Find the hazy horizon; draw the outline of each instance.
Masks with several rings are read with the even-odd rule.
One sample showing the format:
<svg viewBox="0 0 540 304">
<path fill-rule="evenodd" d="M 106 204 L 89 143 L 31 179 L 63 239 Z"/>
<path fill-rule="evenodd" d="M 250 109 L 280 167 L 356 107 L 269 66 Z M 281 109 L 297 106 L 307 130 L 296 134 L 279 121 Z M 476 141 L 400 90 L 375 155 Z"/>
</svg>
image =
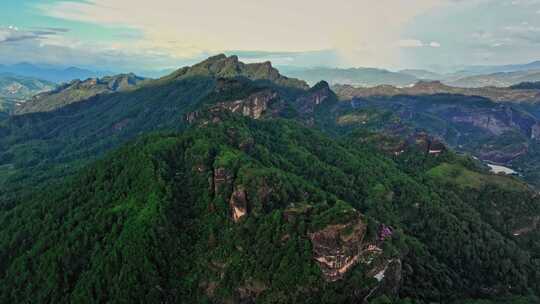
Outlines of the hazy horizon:
<svg viewBox="0 0 540 304">
<path fill-rule="evenodd" d="M 386 0 L 338 1 L 329 5 L 322 2 L 301 0 L 291 3 L 284 1 L 267 1 L 256 3 L 239 0 L 231 2 L 155 0 L 147 5 L 126 0 L 111 1 L 103 0 L 33 0 L 21 1 L 7 0 L 0 3 L 0 64 L 12 64 L 20 62 L 73 66 L 116 71 L 157 71 L 191 64 L 218 53 L 237 54 L 241 60 L 249 62 L 270 60 L 277 66 L 316 67 L 374 67 L 395 70 L 413 68 L 448 70 L 471 65 L 498 65 L 524 63 L 538 60 L 536 51 L 540 42 L 540 0 L 423 0 L 400 2 Z"/>
</svg>

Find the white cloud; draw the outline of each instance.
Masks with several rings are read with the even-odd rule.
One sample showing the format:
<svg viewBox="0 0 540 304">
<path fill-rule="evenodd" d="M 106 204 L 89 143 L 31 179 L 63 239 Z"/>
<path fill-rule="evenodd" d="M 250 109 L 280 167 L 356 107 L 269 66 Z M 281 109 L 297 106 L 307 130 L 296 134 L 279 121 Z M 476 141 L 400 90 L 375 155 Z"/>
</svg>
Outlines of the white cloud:
<svg viewBox="0 0 540 304">
<path fill-rule="evenodd" d="M 57 35 L 57 31 L 50 29 L 28 30 L 20 30 L 15 26 L 11 25 L 7 27 L 0 27 L 0 44 L 10 43 L 14 43 L 19 41 L 30 40 L 40 40 Z"/>
<path fill-rule="evenodd" d="M 422 41 L 414 39 L 402 39 L 404 40 L 400 40 L 398 43 L 399 46 L 405 48 L 410 48 L 423 47 L 424 45 L 424 43 Z"/>
<path fill-rule="evenodd" d="M 503 29 L 509 32 L 517 33 L 536 32 L 540 32 L 540 26 L 534 26 L 526 24 L 520 24 L 522 25 L 512 26 L 505 26 Z"/>
<path fill-rule="evenodd" d="M 170 0 L 138 1 L 135 5 L 132 0 L 91 0 L 84 2 L 61 1 L 41 7 L 42 11 L 53 17 L 105 25 L 128 27 L 141 31 L 145 37 L 127 46 L 118 46 L 143 50 L 158 50 L 179 58 L 184 58 L 203 53 L 213 53 L 231 49 L 238 50 L 305 51 L 336 49 L 347 62 L 356 65 L 383 65 L 398 60 L 396 54 L 399 50 L 392 41 L 399 41 L 403 26 L 418 16 L 450 0 L 424 0 L 406 1 L 384 0 L 336 0 L 331 5 L 313 0 L 262 0 L 258 1 L 244 0 L 219 1 L 203 0 Z"/>
<path fill-rule="evenodd" d="M 415 48 L 426 47 L 437 48 L 441 47 L 441 43 L 433 41 L 428 43 L 425 43 L 419 40 L 415 39 L 403 39 L 398 42 L 399 47 L 406 48 Z"/>
</svg>

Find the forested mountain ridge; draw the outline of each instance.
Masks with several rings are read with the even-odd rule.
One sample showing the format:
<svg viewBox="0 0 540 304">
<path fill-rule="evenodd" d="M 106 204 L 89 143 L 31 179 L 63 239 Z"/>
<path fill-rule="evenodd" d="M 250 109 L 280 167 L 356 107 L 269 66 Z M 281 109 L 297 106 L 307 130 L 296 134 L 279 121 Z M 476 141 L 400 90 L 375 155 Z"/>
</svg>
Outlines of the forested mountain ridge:
<svg viewBox="0 0 540 304">
<path fill-rule="evenodd" d="M 17 103 L 21 103 L 32 97 L 34 95 L 46 91 L 51 90 L 57 86 L 53 83 L 47 81 L 29 77 L 25 77 L 11 74 L 4 74 L 0 73 L 0 112 L 9 113 L 14 109 Z"/>
<path fill-rule="evenodd" d="M 277 85 L 294 88 L 303 89 L 309 88 L 305 82 L 295 79 L 282 76 L 276 69 L 272 67 L 270 62 L 247 64 L 240 62 L 236 56 L 217 55 L 190 67 L 184 67 L 169 75 L 157 80 L 144 79 L 131 73 L 99 78 L 89 78 L 85 80 L 75 80 L 64 84 L 51 91 L 37 95 L 15 108 L 15 114 L 21 114 L 51 111 L 69 104 L 85 100 L 100 94 L 107 94 L 136 89 L 147 84 L 152 85 L 196 77 L 228 78 L 235 77 L 245 77 L 252 80 L 267 80 Z"/>
<path fill-rule="evenodd" d="M 352 103 L 341 102 L 325 81 L 310 88 L 277 84 L 285 79 L 247 71 L 235 58 L 217 56 L 189 71 L 180 72 L 129 91 L 98 95 L 48 112 L 13 116 L 0 124 L 0 184 L 5 190 L 0 197 L 0 302 L 70 303 L 75 302 L 330 303 L 396 303 L 462 302 L 465 298 L 482 299 L 518 298 L 531 302 L 539 292 L 540 254 L 539 233 L 540 203 L 537 194 L 517 178 L 490 174 L 478 163 L 448 151 L 442 142 L 388 111 L 354 108 Z M 254 70 L 270 71 L 265 64 Z"/>
<path fill-rule="evenodd" d="M 29 178 L 39 180 L 42 172 L 47 175 L 57 167 L 60 171 L 73 170 L 74 166 L 66 166 L 67 163 L 81 163 L 90 158 L 100 157 L 102 153 L 127 141 L 143 133 L 159 130 L 182 130 L 186 125 L 185 115 L 200 108 L 204 105 L 246 97 L 254 92 L 266 89 L 272 89 L 288 100 L 293 100 L 310 92 L 295 86 L 305 87 L 305 83 L 280 76 L 269 64 L 249 65 L 240 64 L 235 57 L 216 56 L 196 66 L 191 70 L 184 68 L 164 78 L 145 82 L 134 89 L 111 93 L 94 95 L 87 99 L 72 103 L 48 112 L 13 116 L 0 122 L 0 184 L 11 179 L 16 180 Z M 45 98 L 41 107 L 55 107 L 57 100 Z M 214 75 L 228 75 L 232 73 L 232 78 L 222 78 Z M 274 80 L 280 83 L 285 82 L 288 86 L 279 86 Z M 255 78 L 250 81 L 247 77 Z"/>
<path fill-rule="evenodd" d="M 359 147 L 354 136 L 348 141 L 336 141 L 296 123 L 272 119 L 259 121 L 215 111 L 212 122 L 200 125 L 178 135 L 158 135 L 142 139 L 121 149 L 50 191 L 40 193 L 1 214 L 1 294 L 3 302 L 74 302 L 99 301 L 192 302 L 255 301 L 265 303 L 337 303 L 373 300 L 381 296 L 445 302 L 470 297 L 528 293 L 527 288 L 537 289 L 538 268 L 534 265 L 538 252 L 527 243 L 534 229 L 516 237 L 509 231 L 523 224 L 521 210 L 502 197 L 519 193 L 531 201 L 520 205 L 538 211 L 538 200 L 526 192 L 489 182 L 479 188 L 461 192 L 452 186 L 453 175 L 441 175 L 430 181 L 425 179 L 433 170 L 450 163 L 471 173 L 471 167 L 451 154 L 425 157 L 411 150 L 396 162 L 366 147 Z M 500 219 L 494 214 L 486 213 L 481 203 L 492 199 L 509 208 L 506 217 L 516 219 L 501 226 L 492 226 Z M 492 253 L 483 256 L 476 248 Z M 420 166 L 409 166 L 412 160 Z"/>
<path fill-rule="evenodd" d="M 421 129 L 439 138 L 454 149 L 471 154 L 483 160 L 492 162 L 512 168 L 520 174 L 529 182 L 535 185 L 540 184 L 540 179 L 538 174 L 540 117 L 539 91 L 533 83 L 507 88 L 490 88 L 466 89 L 449 87 L 437 82 L 422 82 L 410 88 L 402 89 L 390 87 L 383 87 L 368 89 L 340 86 L 334 88 L 344 103 L 350 102 L 354 108 L 364 111 L 373 110 L 391 113 L 402 124 L 408 124 L 415 128 Z M 396 122 L 388 122 L 385 128 L 390 129 L 395 128 Z"/>
<path fill-rule="evenodd" d="M 450 86 L 438 81 L 419 81 L 412 86 L 403 88 L 387 85 L 378 86 L 369 88 L 356 87 L 349 85 L 334 85 L 333 89 L 340 98 L 344 100 L 349 100 L 356 97 L 360 97 L 385 96 L 390 97 L 400 95 L 423 95 L 450 94 L 468 96 L 477 96 L 487 98 L 494 102 L 505 103 L 525 103 L 536 104 L 540 102 L 540 91 L 532 86 L 517 85 L 510 87 L 464 87 Z"/>
<path fill-rule="evenodd" d="M 105 94 L 135 89 L 143 83 L 144 79 L 133 74 L 119 74 L 121 75 L 109 76 L 101 78 L 90 78 L 82 81 L 77 79 L 59 86 L 53 90 L 36 95 L 16 107 L 15 106 L 14 114 L 23 114 L 27 113 L 51 111 L 66 105 L 84 100 L 99 94 Z"/>
</svg>

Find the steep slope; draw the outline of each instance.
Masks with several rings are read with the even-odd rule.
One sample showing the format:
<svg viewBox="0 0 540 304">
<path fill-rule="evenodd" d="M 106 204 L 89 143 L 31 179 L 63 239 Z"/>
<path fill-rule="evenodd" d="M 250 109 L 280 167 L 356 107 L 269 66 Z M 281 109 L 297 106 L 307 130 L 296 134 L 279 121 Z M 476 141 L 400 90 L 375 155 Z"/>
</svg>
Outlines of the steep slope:
<svg viewBox="0 0 540 304">
<path fill-rule="evenodd" d="M 539 294 L 539 233 L 540 203 L 537 194 L 516 178 L 492 175 L 470 159 L 455 156 L 438 140 L 416 129 L 391 112 L 357 108 L 357 102 L 341 102 L 324 81 L 308 89 L 275 84 L 282 79 L 263 73 L 261 78 L 234 58 L 219 56 L 133 90 L 99 95 L 48 112 L 19 115 L 0 121 L 0 283 L 0 302 L 67 303 L 79 302 L 284 303 L 335 303 L 383 301 L 397 296 L 428 302 L 459 302 L 464 298 L 490 298 Z M 432 95 L 411 105 L 447 114 L 449 95 L 434 100 Z M 493 113 L 503 121 L 521 125 L 520 114 L 512 110 Z M 473 101 L 460 99 L 471 111 L 495 104 L 476 96 Z M 140 138 L 98 162 L 104 153 L 136 138 Z M 143 136 L 154 131 L 167 131 L 153 136 Z M 337 136 L 333 140 L 316 129 Z"/>
<path fill-rule="evenodd" d="M 86 169 L 71 181 L 55 186 L 55 190 L 41 193 L 0 214 L 0 295 L 2 302 L 66 303 L 71 302 L 187 302 L 244 303 L 248 302 L 319 303 L 367 302 L 379 296 L 398 296 L 430 301 L 449 301 L 460 298 L 525 293 L 527 288 L 539 289 L 534 279 L 538 271 L 530 256 L 538 254 L 507 232 L 507 227 L 492 228 L 484 216 L 449 187 L 425 180 L 423 171 L 443 163 L 459 164 L 451 155 L 422 158 L 422 165 L 411 175 L 395 163 L 365 146 L 359 148 L 354 139 L 350 142 L 335 141 L 317 132 L 283 120 L 256 121 L 220 112 L 202 112 L 189 131 L 178 135 L 159 135 L 145 138 L 125 147 Z M 525 191 L 520 191 L 532 209 L 528 214 L 538 214 L 538 201 Z M 502 188 L 495 188 L 509 195 L 513 194 Z M 534 229 L 520 236 L 526 238 Z"/>
<path fill-rule="evenodd" d="M 299 115 L 298 111 L 311 111 L 330 91 L 326 85 L 326 92 L 319 96 L 317 90 L 306 90 L 295 87 L 279 86 L 275 81 L 289 83 L 289 79 L 273 73 L 273 69 L 265 70 L 271 74 L 246 72 L 256 70 L 264 70 L 268 65 L 247 65 L 237 63 L 243 69 L 232 74 L 240 76 L 231 78 L 222 78 L 212 75 L 228 75 L 231 62 L 235 63 L 237 59 L 218 56 L 194 66 L 191 71 L 185 68 L 165 78 L 144 82 L 138 89 L 98 95 L 59 108 L 49 112 L 17 115 L 0 122 L 0 184 L 5 185 L 6 180 L 11 180 L 16 185 L 21 185 L 21 180 L 32 179 L 38 184 L 43 181 L 41 177 L 56 172 L 60 176 L 75 169 L 89 159 L 99 157 L 105 152 L 141 134 L 158 130 L 182 130 L 186 125 L 186 115 L 208 105 L 247 98 L 254 93 L 270 90 L 280 105 L 281 112 L 275 115 Z M 55 107 L 56 99 L 47 100 L 39 105 Z M 263 78 L 259 80 L 251 80 L 246 76 Z M 332 92 L 332 100 L 336 99 Z M 293 80 L 293 84 L 299 81 Z"/>
<path fill-rule="evenodd" d="M 37 95 L 23 103 L 19 104 L 15 109 L 15 114 L 23 114 L 37 112 L 44 112 L 51 111 L 69 104 L 81 101 L 100 94 L 108 94 L 116 92 L 121 92 L 135 89 L 144 83 L 144 79 L 133 74 L 119 74 L 121 75 L 109 76 L 98 79 L 93 77 L 83 81 L 77 80 L 59 86 L 54 90 Z"/>
</svg>

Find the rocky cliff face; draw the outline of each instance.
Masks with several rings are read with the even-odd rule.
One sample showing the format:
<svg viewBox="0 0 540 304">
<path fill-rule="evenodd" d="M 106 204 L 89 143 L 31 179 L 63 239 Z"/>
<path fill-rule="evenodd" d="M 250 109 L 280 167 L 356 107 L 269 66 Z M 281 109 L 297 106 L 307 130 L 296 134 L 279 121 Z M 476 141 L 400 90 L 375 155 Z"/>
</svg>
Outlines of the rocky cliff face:
<svg viewBox="0 0 540 304">
<path fill-rule="evenodd" d="M 231 209 L 232 218 L 234 222 L 239 222 L 243 217 L 247 215 L 248 211 L 248 204 L 246 191 L 243 185 L 239 185 L 235 187 L 235 188 L 231 196 L 229 201 L 229 205 Z"/>
<path fill-rule="evenodd" d="M 297 108 L 299 113 L 303 115 L 308 115 L 312 114 L 317 106 L 322 104 L 328 101 L 337 99 L 327 83 L 325 81 L 321 81 L 310 89 L 303 95 L 296 99 L 294 103 Z"/>
<path fill-rule="evenodd" d="M 528 137 L 532 136 L 534 126 L 538 123 L 535 118 L 522 112 L 516 110 L 511 107 L 504 105 L 499 105 L 489 109 L 479 109 L 471 111 L 470 109 L 456 107 L 452 112 L 448 113 L 448 118 L 452 121 L 458 123 L 466 123 L 482 129 L 494 135 L 500 135 L 506 132 L 517 130 Z M 440 112 L 444 115 L 446 113 Z"/>
<path fill-rule="evenodd" d="M 202 111 L 191 112 L 186 115 L 186 121 L 190 124 L 198 123 L 202 125 L 205 125 L 210 122 L 220 122 L 219 116 L 223 111 L 235 113 L 255 119 L 260 119 L 268 111 L 273 112 L 277 109 L 270 109 L 279 98 L 278 93 L 268 89 L 254 93 L 242 99 L 230 101 L 219 102 Z"/>
<path fill-rule="evenodd" d="M 376 283 L 372 285 L 358 286 L 356 292 L 359 302 L 365 303 L 379 295 L 397 295 L 401 286 L 402 274 L 402 265 L 399 257 L 385 255 L 382 244 L 392 238 L 393 231 L 390 227 L 380 224 L 376 239 L 367 239 L 367 224 L 363 217 L 355 210 L 355 216 L 350 220 L 344 223 L 328 225 L 322 229 L 309 234 L 312 245 L 313 257 L 319 266 L 326 281 L 335 282 L 344 278 L 354 267 L 361 267 L 366 277 L 375 279 Z"/>
<path fill-rule="evenodd" d="M 239 113 L 243 115 L 254 119 L 258 119 L 262 117 L 262 116 L 269 107 L 272 101 L 278 97 L 277 93 L 270 90 L 265 90 L 251 95 L 244 99 L 228 102 L 220 103 L 216 106 L 234 113 Z"/>
<path fill-rule="evenodd" d="M 213 121 L 219 121 L 218 114 L 224 111 L 240 114 L 255 119 L 260 119 L 264 117 L 280 117 L 283 110 L 289 107 L 294 109 L 299 116 L 309 124 L 312 123 L 314 113 L 316 108 L 324 104 L 336 101 L 337 98 L 326 82 L 321 82 L 309 90 L 299 93 L 295 100 L 289 100 L 273 89 L 265 89 L 251 94 L 244 98 L 236 100 L 218 102 L 212 105 L 206 110 L 189 113 L 186 116 L 186 120 L 191 124 L 197 122 L 203 125 Z M 235 85 L 234 82 L 227 82 L 223 81 L 218 83 L 217 90 L 225 90 L 229 87 Z M 202 121 L 197 120 L 204 116 Z"/>
<path fill-rule="evenodd" d="M 359 216 L 355 220 L 345 224 L 330 225 L 321 230 L 314 232 L 309 235 L 313 246 L 313 255 L 323 274 L 326 280 L 332 282 L 341 279 L 353 267 L 358 263 L 361 253 L 362 243 L 366 230 L 366 225 Z"/>
</svg>

